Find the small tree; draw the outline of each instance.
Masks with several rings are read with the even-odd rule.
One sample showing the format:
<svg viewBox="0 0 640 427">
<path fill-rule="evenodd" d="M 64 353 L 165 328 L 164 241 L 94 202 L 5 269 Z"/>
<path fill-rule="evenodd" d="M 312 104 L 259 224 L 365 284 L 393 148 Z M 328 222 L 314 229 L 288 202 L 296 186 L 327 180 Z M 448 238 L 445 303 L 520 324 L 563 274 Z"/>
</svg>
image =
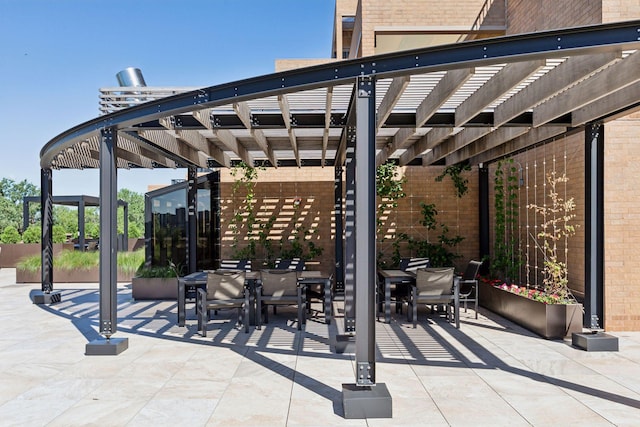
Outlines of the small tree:
<svg viewBox="0 0 640 427">
<path fill-rule="evenodd" d="M 551 205 L 539 206 L 531 203 L 527 207 L 535 211 L 543 216 L 542 230 L 537 234 L 537 238 L 544 239 L 541 246 L 536 240 L 536 245 L 543 252 L 544 258 L 543 280 L 545 293 L 550 295 L 554 294 L 565 301 L 572 298 L 571 292 L 568 286 L 568 271 L 567 264 L 561 260 L 559 243 L 564 241 L 564 259 L 566 260 L 568 238 L 575 234 L 577 226 L 569 224 L 577 216 L 572 213 L 576 208 L 573 197 L 565 201 L 560 197 L 557 187 L 559 183 L 566 183 L 568 179 L 565 174 L 558 176 L 555 171 L 547 174 L 548 191 L 547 195 L 551 201 Z"/>
</svg>

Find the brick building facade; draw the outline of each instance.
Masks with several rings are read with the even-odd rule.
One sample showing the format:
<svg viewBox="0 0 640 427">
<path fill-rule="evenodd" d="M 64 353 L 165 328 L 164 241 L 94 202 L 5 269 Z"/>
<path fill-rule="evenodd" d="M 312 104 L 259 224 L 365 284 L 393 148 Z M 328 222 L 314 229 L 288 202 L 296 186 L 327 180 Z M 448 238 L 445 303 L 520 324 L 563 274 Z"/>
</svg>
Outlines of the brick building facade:
<svg viewBox="0 0 640 427">
<path fill-rule="evenodd" d="M 281 60 L 276 63 L 277 71 L 348 57 L 358 57 L 381 53 L 381 49 L 415 47 L 499 35 L 506 35 L 640 18 L 640 0 L 459 0 L 452 2 L 429 0 L 384 1 L 380 0 L 337 0 L 332 51 L 334 58 L 312 60 Z M 640 130 L 640 115 L 631 114 L 605 124 L 605 317 L 602 322 L 608 331 L 640 329 L 640 289 L 634 269 L 635 253 L 640 251 L 639 227 L 640 191 L 635 183 L 637 174 L 634 169 L 640 150 L 635 143 Z M 585 206 L 585 132 L 575 132 L 512 157 L 519 174 L 518 205 L 520 252 L 524 260 L 520 281 L 537 281 L 535 270 L 541 268 L 542 259 L 530 238 L 536 220 L 526 205 L 543 200 L 544 174 L 553 169 L 568 176 L 564 197 L 573 197 L 576 203 L 576 223 L 582 225 L 568 243 L 567 260 L 570 284 L 578 297 L 584 294 L 585 258 L 584 210 Z M 275 242 L 288 238 L 295 227 L 291 205 L 292 201 L 300 196 L 304 219 L 300 219 L 307 229 L 317 230 L 311 236 L 324 251 L 317 259 L 320 265 L 332 265 L 334 261 L 333 202 L 334 169 L 328 168 L 298 169 L 285 168 L 262 171 L 256 187 L 258 209 L 265 218 L 273 214 L 282 219 L 270 231 Z M 447 225 L 453 233 L 465 238 L 457 251 L 461 256 L 457 263 L 460 269 L 468 260 L 479 256 L 478 218 L 478 168 L 474 168 L 465 175 L 469 180 L 469 192 L 461 198 L 456 198 L 450 181 L 436 182 L 435 177 L 442 172 L 443 166 L 405 166 L 400 170 L 407 179 L 405 187 L 407 195 L 384 220 L 385 235 L 392 236 L 402 233 L 418 238 L 424 237 L 424 231 L 420 225 L 420 202 L 434 203 L 438 212 L 438 221 Z M 222 200 L 234 203 L 231 192 L 233 178 L 223 171 L 221 193 Z M 228 239 L 230 215 L 228 211 L 222 214 L 222 235 Z M 387 256 L 392 250 L 389 240 L 380 240 L 377 248 Z M 231 255 L 232 248 L 223 242 L 223 257 Z M 489 166 L 490 182 L 497 166 L 492 162 Z"/>
</svg>

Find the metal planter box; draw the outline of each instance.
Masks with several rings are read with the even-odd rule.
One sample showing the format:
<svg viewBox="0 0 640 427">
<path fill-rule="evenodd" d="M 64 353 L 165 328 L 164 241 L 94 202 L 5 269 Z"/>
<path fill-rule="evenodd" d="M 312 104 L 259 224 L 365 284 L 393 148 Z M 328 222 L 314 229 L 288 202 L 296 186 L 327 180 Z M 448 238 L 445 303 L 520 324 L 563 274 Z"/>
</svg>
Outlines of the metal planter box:
<svg viewBox="0 0 640 427">
<path fill-rule="evenodd" d="M 570 338 L 573 332 L 582 332 L 583 317 L 581 304 L 545 304 L 498 288 L 486 283 L 479 283 L 479 304 L 495 313 L 504 317 L 547 339 L 559 339 Z"/>
<path fill-rule="evenodd" d="M 177 300 L 177 289 L 178 283 L 176 278 L 144 278 L 134 277 L 132 280 L 132 297 L 136 300 L 164 300 L 168 299 Z"/>
</svg>

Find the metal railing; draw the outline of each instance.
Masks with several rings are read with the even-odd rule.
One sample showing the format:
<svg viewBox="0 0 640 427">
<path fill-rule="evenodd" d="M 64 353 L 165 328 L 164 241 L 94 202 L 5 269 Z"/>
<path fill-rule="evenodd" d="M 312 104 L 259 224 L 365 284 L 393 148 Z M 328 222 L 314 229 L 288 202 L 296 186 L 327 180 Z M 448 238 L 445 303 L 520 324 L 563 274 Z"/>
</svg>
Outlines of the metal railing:
<svg viewBox="0 0 640 427">
<path fill-rule="evenodd" d="M 197 87 L 108 87 L 99 89 L 99 110 L 101 115 L 107 114 L 137 105 L 163 98 L 173 95 L 197 89 Z"/>
</svg>

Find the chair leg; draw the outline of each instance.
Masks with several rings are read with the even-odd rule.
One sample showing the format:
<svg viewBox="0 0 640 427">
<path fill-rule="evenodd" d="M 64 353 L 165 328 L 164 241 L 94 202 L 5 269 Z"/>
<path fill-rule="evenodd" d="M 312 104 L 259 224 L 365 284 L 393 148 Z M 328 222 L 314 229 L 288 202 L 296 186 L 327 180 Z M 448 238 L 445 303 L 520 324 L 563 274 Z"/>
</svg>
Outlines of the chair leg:
<svg viewBox="0 0 640 427">
<path fill-rule="evenodd" d="M 257 329 L 261 331 L 262 321 L 262 314 L 263 316 L 262 310 L 262 306 L 261 299 L 257 297 L 256 306 L 256 313 L 255 311 L 256 319 Z"/>
<path fill-rule="evenodd" d="M 412 311 L 413 313 L 412 318 L 413 324 L 413 328 L 417 328 L 417 315 L 418 317 L 417 309 L 418 305 L 417 296 L 417 289 L 414 287 L 412 290 Z"/>
</svg>

